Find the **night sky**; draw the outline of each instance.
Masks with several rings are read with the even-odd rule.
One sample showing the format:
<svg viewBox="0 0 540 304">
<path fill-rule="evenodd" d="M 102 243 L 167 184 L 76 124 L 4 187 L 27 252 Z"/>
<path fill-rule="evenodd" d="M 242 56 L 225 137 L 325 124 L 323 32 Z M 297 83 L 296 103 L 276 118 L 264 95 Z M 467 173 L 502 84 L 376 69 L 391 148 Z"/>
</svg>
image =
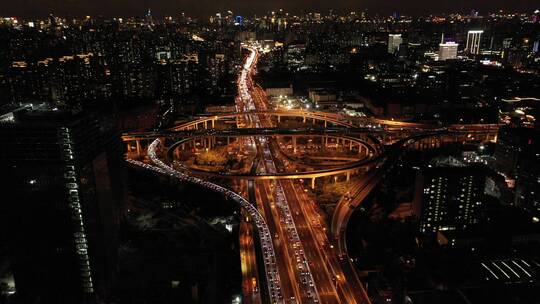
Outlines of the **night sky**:
<svg viewBox="0 0 540 304">
<path fill-rule="evenodd" d="M 236 14 L 249 16 L 280 8 L 296 13 L 304 11 L 314 11 L 327 12 L 329 8 L 339 12 L 367 9 L 369 13 L 390 14 L 397 11 L 403 14 L 419 15 L 433 13 L 456 12 L 468 13 L 471 9 L 475 9 L 482 13 L 490 12 L 500 9 L 524 12 L 530 12 L 540 7 L 540 1 L 526 0 L 448 0 L 442 1 L 422 0 L 285 0 L 148 0 L 0 0 L 0 16 L 36 17 L 45 16 L 51 12 L 60 16 L 77 16 L 92 15 L 117 16 L 141 16 L 147 8 L 151 8 L 155 16 L 175 15 L 181 12 L 197 17 L 206 17 L 218 11 L 225 11 L 230 9 Z"/>
</svg>

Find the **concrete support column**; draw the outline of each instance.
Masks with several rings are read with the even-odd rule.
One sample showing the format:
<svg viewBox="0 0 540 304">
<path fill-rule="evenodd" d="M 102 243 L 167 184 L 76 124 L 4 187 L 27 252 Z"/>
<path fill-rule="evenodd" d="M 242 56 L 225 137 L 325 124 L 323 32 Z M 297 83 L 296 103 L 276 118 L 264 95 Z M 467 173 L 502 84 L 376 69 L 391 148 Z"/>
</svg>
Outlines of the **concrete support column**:
<svg viewBox="0 0 540 304">
<path fill-rule="evenodd" d="M 351 139 L 349 142 L 349 149 L 352 150 L 353 148 L 353 142 Z"/>
<path fill-rule="evenodd" d="M 315 179 L 317 178 L 313 177 L 311 180 L 311 188 L 314 189 L 315 189 Z"/>
<path fill-rule="evenodd" d="M 166 145 L 166 139 L 163 137 L 162 137 L 158 139 L 160 139 L 160 141 L 161 145 L 160 145 L 163 151 L 165 149 Z"/>
<path fill-rule="evenodd" d="M 296 155 L 297 149 L 297 144 L 296 137 L 293 136 L 292 138 L 293 146 L 293 153 L 295 153 Z"/>
<path fill-rule="evenodd" d="M 212 124 L 212 128 L 215 128 L 215 119 L 212 119 L 211 122 Z"/>
<path fill-rule="evenodd" d="M 303 116 L 303 123 L 306 123 L 306 116 Z"/>
<path fill-rule="evenodd" d="M 327 126 L 327 122 L 328 121 L 324 120 L 324 125 L 325 129 Z"/>
<path fill-rule="evenodd" d="M 315 118 L 312 119 L 312 124 L 315 124 Z"/>
<path fill-rule="evenodd" d="M 137 156 L 140 157 L 141 155 L 141 149 L 140 140 L 136 140 L 136 146 Z"/>
<path fill-rule="evenodd" d="M 346 175 L 346 181 L 348 182 L 350 179 L 350 172 L 347 172 Z"/>
<path fill-rule="evenodd" d="M 204 128 L 207 129 L 208 129 L 208 126 L 207 122 L 209 121 L 204 121 Z"/>
<path fill-rule="evenodd" d="M 278 123 L 282 122 L 281 121 L 281 115 L 278 115 Z"/>
</svg>

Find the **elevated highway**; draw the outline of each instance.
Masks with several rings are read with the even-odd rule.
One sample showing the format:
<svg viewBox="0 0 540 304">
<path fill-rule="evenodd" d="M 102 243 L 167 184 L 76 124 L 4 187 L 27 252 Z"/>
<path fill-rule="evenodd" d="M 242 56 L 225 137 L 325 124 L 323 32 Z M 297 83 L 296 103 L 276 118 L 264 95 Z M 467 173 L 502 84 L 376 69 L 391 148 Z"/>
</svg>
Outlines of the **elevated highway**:
<svg viewBox="0 0 540 304">
<path fill-rule="evenodd" d="M 319 242 L 328 243 L 328 236 L 337 241 L 339 257 L 347 254 L 345 239 L 347 223 L 355 208 L 359 206 L 397 162 L 402 151 L 407 148 L 426 149 L 438 147 L 449 142 L 461 142 L 496 139 L 497 125 L 454 125 L 442 126 L 363 117 L 349 117 L 343 114 L 301 110 L 279 111 L 270 111 L 264 94 L 252 94 L 255 90 L 251 77 L 258 58 L 257 51 L 251 48 L 238 80 L 237 113 L 201 117 L 165 130 L 146 132 L 130 132 L 122 136 L 128 147 L 128 155 L 134 155 L 138 159 L 146 159 L 151 164 L 128 158 L 130 164 L 179 180 L 194 183 L 220 193 L 232 199 L 245 209 L 253 219 L 264 262 L 258 268 L 264 270 L 268 303 L 316 303 L 320 300 L 329 303 L 371 303 L 349 259 L 338 259 L 334 251 L 321 247 Z M 237 138 L 252 137 L 257 143 L 257 154 L 262 156 L 265 170 L 257 172 L 257 165 L 247 174 L 232 174 L 228 172 L 211 172 L 174 164 L 174 152 L 199 140 L 210 147 L 216 138 Z M 362 156 L 360 160 L 347 162 L 326 168 L 301 172 L 281 172 L 286 166 L 276 152 L 275 138 L 291 137 L 294 146 L 297 137 L 323 136 L 355 150 Z M 293 179 L 311 179 L 311 187 L 315 186 L 315 178 L 344 174 L 347 178 L 359 172 L 366 172 L 361 179 L 351 190 L 351 199 L 340 199 L 331 220 L 330 235 L 319 227 L 312 226 L 312 220 L 317 218 L 317 212 L 311 210 L 309 198 L 304 195 L 303 185 Z M 248 180 L 255 189 L 258 207 L 230 189 L 209 180 Z M 274 120 L 279 125 L 283 117 L 302 119 L 303 123 L 314 126 L 298 129 L 274 128 Z M 219 122 L 233 120 L 236 128 L 219 129 Z"/>
</svg>

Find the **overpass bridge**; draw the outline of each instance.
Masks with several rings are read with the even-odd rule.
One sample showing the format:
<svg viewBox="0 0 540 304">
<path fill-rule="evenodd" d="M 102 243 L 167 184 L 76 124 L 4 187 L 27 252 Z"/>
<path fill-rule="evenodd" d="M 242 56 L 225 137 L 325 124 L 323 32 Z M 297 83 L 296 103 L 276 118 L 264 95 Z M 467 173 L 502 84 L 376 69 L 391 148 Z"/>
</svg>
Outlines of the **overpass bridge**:
<svg viewBox="0 0 540 304">
<path fill-rule="evenodd" d="M 303 198 L 302 184 L 297 187 L 287 179 L 311 178 L 311 186 L 314 187 L 316 178 L 341 174 L 348 176 L 369 169 L 364 177 L 352 190 L 354 195 L 351 201 L 341 199 L 332 218 L 330 233 L 337 238 L 341 253 L 346 254 L 345 235 L 347 223 L 353 211 L 377 185 L 397 161 L 403 149 L 432 149 L 448 143 L 492 140 L 496 138 L 497 125 L 452 125 L 444 126 L 362 117 L 350 117 L 342 114 L 300 110 L 280 111 L 269 111 L 265 97 L 255 92 L 251 78 L 258 56 L 257 51 L 249 47 L 250 53 L 239 75 L 238 84 L 237 113 L 199 117 L 191 121 L 179 124 L 169 129 L 155 132 L 132 132 L 121 136 L 127 145 L 128 156 L 137 159 L 127 159 L 130 164 L 179 180 L 194 183 L 220 193 L 234 200 L 244 208 L 254 220 L 258 238 L 263 250 L 263 276 L 266 280 L 269 300 L 273 303 L 285 303 L 282 294 L 294 294 L 301 303 L 309 303 L 324 296 L 337 300 L 331 303 L 371 303 L 353 268 L 335 261 L 335 252 L 323 250 L 317 246 L 316 238 L 328 239 L 325 231 L 322 236 L 313 231 L 307 231 L 299 226 L 306 234 L 300 239 L 294 223 L 298 220 L 308 228 L 311 219 L 317 217 L 304 209 L 309 201 Z M 272 166 L 266 165 L 272 173 L 257 174 L 255 169 L 248 174 L 231 174 L 227 172 L 203 172 L 184 167 L 174 168 L 172 162 L 175 152 L 190 145 L 212 148 L 217 138 L 232 139 L 251 136 L 264 143 L 264 137 L 290 138 L 295 149 L 296 139 L 301 137 L 318 136 L 346 145 L 363 157 L 359 160 L 323 169 L 291 173 L 275 171 L 276 166 L 284 167 L 270 155 L 275 148 L 267 144 L 258 147 L 257 152 L 267 158 Z M 240 195 L 212 181 L 222 179 L 245 180 L 260 180 L 260 210 Z M 304 255 L 305 269 L 298 270 L 295 264 L 288 264 L 288 260 L 294 258 L 283 245 L 289 243 L 290 238 L 295 239 L 294 244 L 305 247 L 312 254 L 310 261 L 320 265 L 310 270 Z M 283 118 L 301 119 L 304 124 L 311 124 L 313 128 L 296 129 L 270 128 L 277 120 L 278 126 Z M 353 272 L 350 281 L 332 283 L 329 276 Z M 283 214 L 273 214 L 267 191 L 275 191 L 271 198 Z M 303 286 L 298 277 L 305 272 L 310 273 L 310 287 Z M 318 294 L 318 290 L 334 290 L 334 293 Z M 272 240 L 272 232 L 282 236 L 278 240 Z M 311 272 L 318 273 L 318 281 L 314 281 Z M 269 180 L 284 180 L 274 183 L 263 182 Z M 230 128 L 232 119 L 236 125 L 236 129 Z M 224 122 L 229 123 L 225 130 L 221 130 Z M 290 212 L 289 208 L 300 208 L 295 212 Z M 245 125 L 258 128 L 244 129 Z M 141 157 L 148 162 L 140 162 Z"/>
</svg>

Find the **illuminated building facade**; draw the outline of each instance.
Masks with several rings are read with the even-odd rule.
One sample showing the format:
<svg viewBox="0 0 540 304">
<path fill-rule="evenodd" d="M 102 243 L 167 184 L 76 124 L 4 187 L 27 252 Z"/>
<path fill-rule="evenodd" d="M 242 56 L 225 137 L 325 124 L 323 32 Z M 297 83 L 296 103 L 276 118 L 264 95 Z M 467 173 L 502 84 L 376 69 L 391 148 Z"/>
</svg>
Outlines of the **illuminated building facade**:
<svg viewBox="0 0 540 304">
<path fill-rule="evenodd" d="M 420 219 L 420 229 L 422 233 L 427 233 L 450 230 L 462 230 L 473 224 L 478 223 L 479 219 L 479 210 L 482 204 L 481 197 L 484 192 L 486 178 L 482 170 L 476 167 L 440 167 L 436 168 L 427 168 L 420 173 L 417 178 L 417 185 L 416 196 L 414 204 L 414 209 Z"/>
<path fill-rule="evenodd" d="M 400 45 L 402 42 L 402 38 L 401 34 L 389 34 L 388 39 L 388 53 L 393 54 L 395 54 L 398 50 L 399 52 Z"/>
<path fill-rule="evenodd" d="M 454 42 L 446 42 L 444 43 L 440 43 L 439 46 L 439 60 L 444 61 L 444 60 L 457 59 L 457 53 L 459 44 L 458 44 Z"/>
<path fill-rule="evenodd" d="M 466 51 L 470 54 L 476 55 L 480 54 L 481 41 L 481 37 L 484 31 L 480 30 L 469 30 L 467 36 Z"/>
</svg>

